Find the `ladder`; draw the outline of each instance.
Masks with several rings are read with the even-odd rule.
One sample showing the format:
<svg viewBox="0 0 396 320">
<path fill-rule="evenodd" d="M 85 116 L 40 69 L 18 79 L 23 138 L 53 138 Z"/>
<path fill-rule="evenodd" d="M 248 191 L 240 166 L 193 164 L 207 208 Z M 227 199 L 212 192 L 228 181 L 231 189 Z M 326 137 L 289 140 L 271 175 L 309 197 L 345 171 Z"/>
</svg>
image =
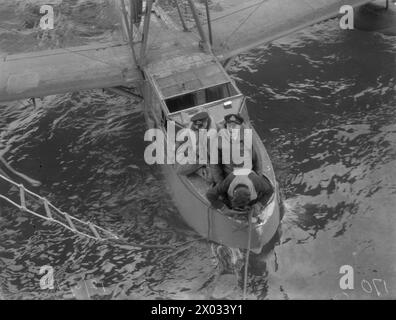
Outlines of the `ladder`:
<svg viewBox="0 0 396 320">
<path fill-rule="evenodd" d="M 103 241 L 106 240 L 120 240 L 118 236 L 113 233 L 90 222 L 87 222 L 72 216 L 67 213 L 62 211 L 49 202 L 46 198 L 42 197 L 35 193 L 25 188 L 23 184 L 18 184 L 10 179 L 1 174 L 0 175 L 0 183 L 7 183 L 10 187 L 8 190 L 7 194 L 2 194 L 0 189 L 0 198 L 17 208 L 23 211 L 50 222 L 58 224 L 71 231 L 80 235 L 91 239 Z"/>
</svg>

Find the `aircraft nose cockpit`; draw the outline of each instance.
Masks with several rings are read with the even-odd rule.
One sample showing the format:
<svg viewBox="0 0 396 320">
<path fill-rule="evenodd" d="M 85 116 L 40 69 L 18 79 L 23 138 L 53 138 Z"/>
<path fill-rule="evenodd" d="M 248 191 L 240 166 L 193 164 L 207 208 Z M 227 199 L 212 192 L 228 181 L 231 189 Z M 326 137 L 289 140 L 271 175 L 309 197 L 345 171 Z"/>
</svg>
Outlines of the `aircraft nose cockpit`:
<svg viewBox="0 0 396 320">
<path fill-rule="evenodd" d="M 174 97 L 169 98 L 165 100 L 165 102 L 171 114 L 172 113 L 180 111 L 198 106 L 207 104 L 215 101 L 219 101 L 233 96 L 237 94 L 231 83 L 229 82 L 202 89 L 185 94 Z"/>
<path fill-rule="evenodd" d="M 243 104 L 243 96 L 233 81 L 218 62 L 212 60 L 186 69 L 181 67 L 177 72 L 161 73 L 152 76 L 153 83 L 160 101 L 163 117 L 174 121 L 181 126 L 185 126 L 189 123 L 192 116 L 201 111 L 208 111 L 213 119 L 217 122 L 222 121 L 225 113 L 239 113 Z"/>
<path fill-rule="evenodd" d="M 215 122 L 217 123 L 223 120 L 224 113 L 239 113 L 243 105 L 243 95 L 238 92 L 234 89 L 233 84 L 229 82 L 211 87 L 202 89 L 165 100 L 165 102 L 170 112 L 168 115 L 169 118 L 183 126 L 187 125 L 193 115 L 201 111 L 208 111 Z"/>
</svg>

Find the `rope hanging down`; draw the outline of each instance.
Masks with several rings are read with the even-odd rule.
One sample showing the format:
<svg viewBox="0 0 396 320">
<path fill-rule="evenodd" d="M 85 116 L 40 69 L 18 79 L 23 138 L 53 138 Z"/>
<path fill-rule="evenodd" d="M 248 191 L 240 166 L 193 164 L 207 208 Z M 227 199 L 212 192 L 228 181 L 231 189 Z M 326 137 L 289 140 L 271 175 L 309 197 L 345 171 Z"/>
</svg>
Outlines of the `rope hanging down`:
<svg viewBox="0 0 396 320">
<path fill-rule="evenodd" d="M 253 212 L 252 208 L 249 212 L 248 217 L 248 239 L 246 256 L 245 261 L 244 275 L 243 294 L 243 300 L 246 300 L 247 294 L 247 290 L 248 272 L 249 256 L 251 248 L 251 243 L 252 223 L 252 216 Z"/>
</svg>

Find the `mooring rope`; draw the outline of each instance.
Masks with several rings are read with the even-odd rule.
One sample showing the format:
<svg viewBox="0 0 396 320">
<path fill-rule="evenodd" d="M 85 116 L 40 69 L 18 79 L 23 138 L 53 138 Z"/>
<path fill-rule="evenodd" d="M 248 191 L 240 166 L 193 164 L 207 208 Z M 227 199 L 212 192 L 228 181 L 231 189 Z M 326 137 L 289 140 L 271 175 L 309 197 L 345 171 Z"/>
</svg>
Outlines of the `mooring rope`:
<svg viewBox="0 0 396 320">
<path fill-rule="evenodd" d="M 248 220 L 248 240 L 246 257 L 245 262 L 244 277 L 243 296 L 243 300 L 246 300 L 247 285 L 248 271 L 249 256 L 251 247 L 251 241 L 252 221 L 252 214 L 253 210 L 252 209 L 249 211 Z"/>
</svg>

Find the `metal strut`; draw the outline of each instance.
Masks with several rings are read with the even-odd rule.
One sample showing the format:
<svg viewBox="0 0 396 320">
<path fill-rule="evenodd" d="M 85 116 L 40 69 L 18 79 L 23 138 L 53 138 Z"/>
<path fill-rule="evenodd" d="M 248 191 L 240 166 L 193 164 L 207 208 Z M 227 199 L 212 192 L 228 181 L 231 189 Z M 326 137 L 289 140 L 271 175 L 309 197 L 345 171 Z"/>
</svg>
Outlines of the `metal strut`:
<svg viewBox="0 0 396 320">
<path fill-rule="evenodd" d="M 209 52 L 211 51 L 210 46 L 208 42 L 205 34 L 200 21 L 194 4 L 192 0 L 188 0 L 189 5 L 199 33 L 202 41 L 204 45 L 204 49 Z"/>
<path fill-rule="evenodd" d="M 213 46 L 212 30 L 211 25 L 210 11 L 209 8 L 208 0 L 206 0 L 205 3 L 207 19 L 208 27 L 209 41 L 211 46 Z"/>
<path fill-rule="evenodd" d="M 135 62 L 138 66 L 138 63 L 136 55 L 134 48 L 133 37 L 133 28 L 132 17 L 132 13 L 131 11 L 130 17 L 130 21 L 128 21 L 128 14 L 126 8 L 126 6 L 124 0 L 121 0 L 121 10 L 123 15 L 126 31 L 128 35 L 128 38 L 132 53 Z"/>
<path fill-rule="evenodd" d="M 147 0 L 146 6 L 146 10 L 145 14 L 143 32 L 143 39 L 140 52 L 140 66 L 144 65 L 145 60 L 146 48 L 147 50 L 148 37 L 150 22 L 152 8 L 153 0 Z"/>
<path fill-rule="evenodd" d="M 180 20 L 181 20 L 182 26 L 184 31 L 188 31 L 188 29 L 185 22 L 179 5 L 178 0 L 174 0 L 174 2 L 176 6 Z"/>
<path fill-rule="evenodd" d="M 143 99 L 143 96 L 140 95 L 132 91 L 132 89 L 124 86 L 120 86 L 116 87 L 112 87 L 104 89 L 113 93 L 117 94 L 130 98 L 136 98 Z"/>
</svg>

